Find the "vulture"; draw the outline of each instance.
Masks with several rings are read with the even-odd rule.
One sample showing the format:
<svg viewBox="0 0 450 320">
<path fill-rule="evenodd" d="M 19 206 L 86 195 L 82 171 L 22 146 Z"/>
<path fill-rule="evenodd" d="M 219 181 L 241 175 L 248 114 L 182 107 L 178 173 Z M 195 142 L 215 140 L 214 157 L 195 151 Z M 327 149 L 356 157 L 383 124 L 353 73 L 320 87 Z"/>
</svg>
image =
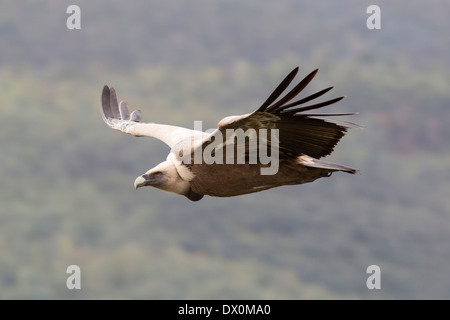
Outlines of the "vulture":
<svg viewBox="0 0 450 320">
<path fill-rule="evenodd" d="M 141 123 L 141 110 L 131 112 L 126 101 L 118 102 L 114 88 L 104 85 L 101 99 L 103 120 L 109 127 L 138 137 L 143 136 L 156 138 L 167 144 L 171 149 L 166 160 L 136 178 L 134 185 L 135 189 L 146 186 L 151 186 L 165 191 L 183 195 L 193 201 L 198 201 L 205 195 L 217 197 L 228 197 L 257 192 L 284 185 L 296 185 L 311 182 L 322 177 L 328 177 L 334 172 L 339 171 L 355 174 L 358 170 L 345 166 L 324 161 L 319 159 L 332 153 L 333 149 L 349 128 L 360 128 L 357 124 L 335 120 L 326 117 L 352 115 L 356 113 L 319 113 L 311 111 L 339 102 L 343 96 L 322 102 L 308 103 L 320 97 L 334 87 L 330 87 L 292 102 L 295 97 L 307 86 L 319 70 L 313 71 L 282 96 L 298 73 L 298 66 L 287 75 L 262 105 L 255 111 L 249 114 L 226 117 L 219 122 L 217 128 L 205 132 L 194 125 L 194 130 L 176 126 L 152 123 Z"/>
</svg>

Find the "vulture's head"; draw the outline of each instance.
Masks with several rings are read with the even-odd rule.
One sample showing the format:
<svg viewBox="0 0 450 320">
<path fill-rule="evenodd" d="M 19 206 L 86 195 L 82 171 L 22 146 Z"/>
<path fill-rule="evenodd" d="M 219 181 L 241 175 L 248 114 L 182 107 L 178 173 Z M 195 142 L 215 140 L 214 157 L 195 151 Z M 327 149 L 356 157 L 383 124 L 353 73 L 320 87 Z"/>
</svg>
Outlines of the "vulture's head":
<svg viewBox="0 0 450 320">
<path fill-rule="evenodd" d="M 134 184 L 136 190 L 141 187 L 150 186 L 166 191 L 184 195 L 187 193 L 190 187 L 189 182 L 182 179 L 178 173 L 178 172 L 172 161 L 164 161 L 158 165 L 137 178 Z"/>
<path fill-rule="evenodd" d="M 186 196 L 189 200 L 196 201 L 200 200 L 203 196 L 195 193 L 191 190 L 189 181 L 183 179 L 180 175 L 172 158 L 169 156 L 167 160 L 161 163 L 136 179 L 134 184 L 135 190 L 141 187 L 150 186 L 170 192 Z M 187 168 L 181 168 L 182 172 L 186 179 L 186 172 Z M 188 174 L 187 178 L 192 179 Z"/>
</svg>

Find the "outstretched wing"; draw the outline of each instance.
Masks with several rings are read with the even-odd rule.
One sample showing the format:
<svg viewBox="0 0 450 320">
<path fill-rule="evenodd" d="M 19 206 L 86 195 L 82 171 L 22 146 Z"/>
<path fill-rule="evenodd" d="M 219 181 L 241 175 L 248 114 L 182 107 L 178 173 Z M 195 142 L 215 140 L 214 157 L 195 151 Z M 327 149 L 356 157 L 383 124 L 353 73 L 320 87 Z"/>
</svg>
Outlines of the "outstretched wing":
<svg viewBox="0 0 450 320">
<path fill-rule="evenodd" d="M 344 97 L 340 97 L 322 102 L 299 107 L 323 95 L 334 87 L 330 87 L 294 102 L 288 103 L 294 98 L 306 87 L 316 74 L 319 69 L 315 70 L 308 75 L 283 97 L 276 101 L 294 79 L 298 71 L 298 66 L 285 78 L 268 98 L 255 112 L 246 115 L 226 117 L 219 122 L 217 130 L 212 133 L 210 137 L 221 135 L 225 138 L 227 129 L 241 129 L 245 132 L 249 129 L 259 130 L 260 129 L 279 129 L 279 155 L 296 156 L 306 155 L 318 159 L 330 154 L 338 142 L 345 134 L 348 128 L 361 127 L 355 124 L 322 118 L 326 116 L 332 117 L 336 116 L 351 115 L 355 113 L 331 113 L 327 114 L 317 113 L 302 113 L 307 111 L 321 108 L 337 102 Z M 206 139 L 203 145 L 204 149 L 214 139 Z M 271 144 L 269 136 L 267 146 Z"/>
<path fill-rule="evenodd" d="M 115 90 L 105 85 L 103 89 L 101 100 L 102 104 L 102 118 L 107 125 L 112 128 L 135 136 L 142 136 L 153 137 L 162 141 L 172 148 L 179 143 L 184 140 L 199 133 L 199 131 L 192 130 L 185 128 L 175 126 L 151 123 L 140 123 L 141 119 L 141 112 L 137 110 L 130 113 L 128 105 L 126 101 L 122 101 L 118 103 Z"/>
</svg>

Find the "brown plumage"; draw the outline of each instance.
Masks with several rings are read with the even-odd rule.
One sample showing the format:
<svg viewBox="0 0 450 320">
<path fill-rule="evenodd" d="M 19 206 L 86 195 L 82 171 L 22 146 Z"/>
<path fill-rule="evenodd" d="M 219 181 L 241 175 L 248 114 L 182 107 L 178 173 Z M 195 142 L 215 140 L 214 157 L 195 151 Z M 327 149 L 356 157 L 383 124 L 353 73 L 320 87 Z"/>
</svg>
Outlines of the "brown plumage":
<svg viewBox="0 0 450 320">
<path fill-rule="evenodd" d="M 118 104 L 114 89 L 105 86 L 102 95 L 102 115 L 104 120 L 110 127 L 133 135 L 154 137 L 163 141 L 171 147 L 171 151 L 165 161 L 136 179 L 135 188 L 150 186 L 183 195 L 194 201 L 200 200 L 204 195 L 227 197 L 256 192 L 284 185 L 292 185 L 311 182 L 321 177 L 327 177 L 337 170 L 355 174 L 357 170 L 344 166 L 323 161 L 318 159 L 331 153 L 338 142 L 345 134 L 348 128 L 360 127 L 355 124 L 322 118 L 325 116 L 336 117 L 354 113 L 341 114 L 337 113 L 326 114 L 307 112 L 335 103 L 344 97 L 341 97 L 318 103 L 300 106 L 321 96 L 333 88 L 327 88 L 294 102 L 289 102 L 294 98 L 306 87 L 319 70 L 314 70 L 284 96 L 276 101 L 287 88 L 298 72 L 298 66 L 286 77 L 263 104 L 255 112 L 246 115 L 226 117 L 220 121 L 216 130 L 209 134 L 202 132 L 173 126 L 150 123 L 140 123 L 141 115 L 140 110 L 130 113 L 125 100 Z M 243 133 L 241 143 L 239 142 L 239 133 Z M 273 157 L 262 158 L 261 154 Z"/>
</svg>

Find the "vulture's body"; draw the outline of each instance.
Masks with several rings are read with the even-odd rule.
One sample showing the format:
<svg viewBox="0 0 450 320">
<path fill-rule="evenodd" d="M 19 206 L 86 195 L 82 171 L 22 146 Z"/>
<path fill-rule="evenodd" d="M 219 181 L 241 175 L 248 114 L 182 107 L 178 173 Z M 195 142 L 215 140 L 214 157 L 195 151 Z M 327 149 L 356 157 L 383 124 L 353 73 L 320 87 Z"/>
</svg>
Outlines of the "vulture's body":
<svg viewBox="0 0 450 320">
<path fill-rule="evenodd" d="M 220 197 L 228 197 L 256 192 L 284 185 L 293 185 L 311 182 L 321 177 L 327 177 L 337 170 L 354 174 L 358 171 L 349 167 L 318 160 L 332 152 L 335 146 L 349 128 L 358 126 L 350 123 L 321 118 L 325 116 L 339 116 L 351 114 L 331 114 L 303 113 L 338 102 L 342 97 L 306 106 L 297 107 L 325 94 L 331 87 L 294 102 L 288 103 L 303 90 L 316 74 L 317 70 L 313 71 L 283 97 L 276 101 L 289 85 L 298 71 L 297 67 L 280 84 L 259 109 L 252 113 L 240 116 L 232 116 L 222 119 L 214 132 L 209 133 L 173 126 L 150 123 L 141 123 L 140 110 L 130 113 L 126 101 L 118 103 L 114 89 L 105 86 L 102 95 L 102 113 L 104 121 L 112 128 L 137 136 L 145 136 L 157 138 L 170 146 L 171 150 L 166 160 L 135 180 L 135 188 L 151 186 L 167 191 L 183 195 L 194 201 L 200 200 L 204 195 Z M 245 145 L 239 145 L 235 136 L 230 140 L 227 133 L 239 131 L 248 133 L 253 130 L 254 134 L 248 134 Z M 263 147 L 266 155 L 276 155 L 276 162 L 270 163 L 257 157 Z M 227 152 L 228 148 L 233 148 L 232 159 Z M 215 160 L 205 160 L 208 154 Z M 272 169 L 276 169 L 264 174 L 264 170 Z M 250 143 L 254 140 L 261 143 Z"/>
<path fill-rule="evenodd" d="M 278 172 L 274 175 L 261 175 L 259 164 L 242 164 L 238 166 L 231 164 L 210 164 L 206 170 L 201 169 L 196 171 L 198 164 L 191 167 L 195 177 L 190 184 L 191 188 L 196 194 L 223 197 L 234 196 L 256 192 L 284 185 L 292 185 L 301 184 L 314 181 L 318 178 L 330 175 L 330 170 L 328 169 L 306 167 L 301 165 L 301 163 L 294 160 L 282 160 Z"/>
</svg>

